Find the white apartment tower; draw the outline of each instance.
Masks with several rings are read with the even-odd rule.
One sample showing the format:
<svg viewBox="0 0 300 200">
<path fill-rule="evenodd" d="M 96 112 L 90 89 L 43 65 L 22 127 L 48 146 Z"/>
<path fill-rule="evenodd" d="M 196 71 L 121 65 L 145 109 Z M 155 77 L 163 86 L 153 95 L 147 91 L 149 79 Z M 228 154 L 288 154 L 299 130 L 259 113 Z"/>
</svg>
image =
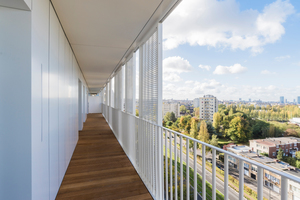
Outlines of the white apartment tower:
<svg viewBox="0 0 300 200">
<path fill-rule="evenodd" d="M 162 116 L 164 117 L 167 112 L 174 112 L 175 114 L 175 116 L 176 118 L 180 116 L 180 105 L 179 103 L 175 103 L 163 102 L 162 109 Z"/>
<path fill-rule="evenodd" d="M 200 107 L 199 111 L 200 115 L 200 119 L 204 119 L 206 120 L 213 121 L 213 116 L 215 112 L 218 112 L 218 102 L 217 98 L 211 95 L 204 95 L 204 96 L 199 98 L 199 107 Z"/>
<path fill-rule="evenodd" d="M 200 107 L 199 106 L 200 99 L 199 98 L 195 98 L 193 102 L 194 108 Z"/>
</svg>

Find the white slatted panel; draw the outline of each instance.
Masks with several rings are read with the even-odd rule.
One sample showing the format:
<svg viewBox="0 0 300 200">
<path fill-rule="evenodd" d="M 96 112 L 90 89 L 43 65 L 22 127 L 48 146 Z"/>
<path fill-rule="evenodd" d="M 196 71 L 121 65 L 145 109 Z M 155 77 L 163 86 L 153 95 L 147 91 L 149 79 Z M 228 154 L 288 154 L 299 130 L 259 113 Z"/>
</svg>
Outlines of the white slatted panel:
<svg viewBox="0 0 300 200">
<path fill-rule="evenodd" d="M 118 70 L 115 76 L 115 108 L 119 110 L 123 109 L 122 108 L 122 104 L 123 90 L 123 84 L 122 86 L 123 80 L 123 75 L 122 77 L 123 70 L 122 72 L 122 68 L 121 66 L 120 70 Z"/>
<path fill-rule="evenodd" d="M 114 108 L 115 108 L 115 77 L 113 77 L 110 82 L 111 86 L 111 105 L 110 106 Z"/>
<path fill-rule="evenodd" d="M 125 108 L 127 113 L 133 114 L 133 73 L 133 58 L 131 57 L 127 62 L 125 66 L 125 96 L 126 106 Z"/>
<path fill-rule="evenodd" d="M 140 49 L 140 71 L 139 69 L 140 77 L 140 105 L 139 103 L 140 109 L 140 117 L 145 118 L 143 119 L 149 120 L 155 123 L 158 123 L 158 102 L 159 104 L 158 97 L 158 58 L 158 31 L 154 31 L 156 32 L 144 43 Z"/>
</svg>

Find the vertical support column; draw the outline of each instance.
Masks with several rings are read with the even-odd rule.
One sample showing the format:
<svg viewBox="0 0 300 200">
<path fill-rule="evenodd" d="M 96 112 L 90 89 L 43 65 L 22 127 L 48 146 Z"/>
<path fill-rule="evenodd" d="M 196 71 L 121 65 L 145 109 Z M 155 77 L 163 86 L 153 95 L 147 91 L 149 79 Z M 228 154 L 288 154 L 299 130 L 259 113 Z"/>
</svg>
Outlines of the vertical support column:
<svg viewBox="0 0 300 200">
<path fill-rule="evenodd" d="M 212 149 L 212 200 L 216 200 L 216 150 L 214 149 Z"/>
<path fill-rule="evenodd" d="M 281 177 L 281 200 L 287 200 L 288 198 L 288 179 L 286 177 L 282 176 Z"/>
<path fill-rule="evenodd" d="M 157 27 L 158 37 L 158 93 L 157 116 L 157 124 L 161 126 L 162 126 L 162 85 L 163 87 L 162 78 L 162 71 L 163 47 L 162 30 L 162 23 L 158 23 L 158 29 Z"/>
<path fill-rule="evenodd" d="M 229 197 L 228 192 L 228 154 L 226 153 L 224 153 L 224 200 L 228 200 L 228 195 Z"/>
<path fill-rule="evenodd" d="M 243 199 L 244 197 L 244 161 L 239 159 L 239 199 Z"/>
<path fill-rule="evenodd" d="M 257 179 L 257 199 L 259 200 L 263 200 L 263 187 L 264 189 L 263 182 L 263 170 L 262 168 L 258 166 Z"/>
</svg>

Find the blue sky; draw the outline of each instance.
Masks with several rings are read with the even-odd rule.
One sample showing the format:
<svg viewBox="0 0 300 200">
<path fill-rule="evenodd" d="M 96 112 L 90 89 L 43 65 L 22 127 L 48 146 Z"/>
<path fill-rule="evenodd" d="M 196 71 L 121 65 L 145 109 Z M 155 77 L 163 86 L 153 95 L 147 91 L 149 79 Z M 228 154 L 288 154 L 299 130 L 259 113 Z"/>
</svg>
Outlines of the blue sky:
<svg viewBox="0 0 300 200">
<path fill-rule="evenodd" d="M 163 23 L 164 51 L 163 84 L 163 99 L 193 99 L 210 93 L 221 100 L 239 100 L 237 98 L 268 101 L 279 101 L 279 96 L 283 96 L 290 101 L 300 96 L 300 83 L 299 79 L 300 69 L 300 0 L 294 0 L 253 0 L 249 1 L 241 0 L 184 0 Z"/>
</svg>

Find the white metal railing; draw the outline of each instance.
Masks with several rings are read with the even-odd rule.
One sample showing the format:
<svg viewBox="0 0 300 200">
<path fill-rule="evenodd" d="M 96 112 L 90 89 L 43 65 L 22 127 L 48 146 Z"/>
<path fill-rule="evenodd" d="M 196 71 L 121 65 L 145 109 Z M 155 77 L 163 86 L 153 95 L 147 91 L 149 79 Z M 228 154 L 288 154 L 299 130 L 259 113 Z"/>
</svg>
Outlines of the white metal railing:
<svg viewBox="0 0 300 200">
<path fill-rule="evenodd" d="M 244 162 L 257 166 L 257 199 L 262 200 L 265 188 L 263 182 L 264 178 L 263 169 L 281 176 L 281 195 L 272 198 L 275 199 L 288 200 L 288 179 L 300 184 L 300 179 L 294 176 L 246 158 L 208 144 L 169 129 L 116 109 L 103 105 L 103 114 L 125 152 L 153 197 L 155 199 L 190 199 L 190 195 L 193 194 L 195 200 L 199 195 L 204 199 L 244 199 Z M 239 179 L 238 192 L 234 192 L 229 186 L 229 173 L 228 156 L 236 158 L 239 162 Z M 222 180 L 223 186 L 223 192 L 224 197 L 216 197 L 217 183 L 220 179 L 216 175 L 216 158 L 217 152 L 224 153 L 224 180 Z M 207 177 L 206 160 L 206 148 L 212 149 L 212 155 L 211 180 L 209 181 L 211 185 L 211 195 L 207 193 L 206 182 L 209 177 Z M 202 164 L 197 162 L 197 146 L 202 144 Z M 196 181 L 199 174 L 202 179 L 201 191 L 197 191 L 201 182 Z M 194 174 L 189 174 L 192 168 Z M 198 168 L 201 173 L 197 173 Z"/>
</svg>

